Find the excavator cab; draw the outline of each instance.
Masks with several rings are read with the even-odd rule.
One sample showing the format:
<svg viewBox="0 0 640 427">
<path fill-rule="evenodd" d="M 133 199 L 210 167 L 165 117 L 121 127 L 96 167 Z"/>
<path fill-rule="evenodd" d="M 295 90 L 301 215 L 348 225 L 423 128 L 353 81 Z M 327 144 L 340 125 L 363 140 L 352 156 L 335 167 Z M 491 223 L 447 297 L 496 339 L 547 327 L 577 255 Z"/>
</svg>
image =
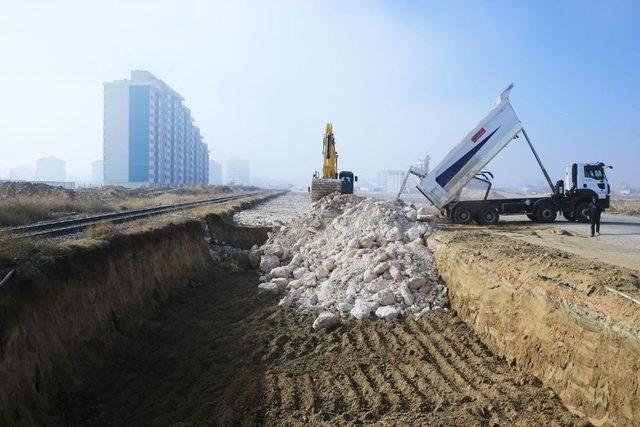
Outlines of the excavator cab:
<svg viewBox="0 0 640 427">
<path fill-rule="evenodd" d="M 357 182 L 358 178 L 357 176 L 354 176 L 353 172 L 349 171 L 341 171 L 338 177 L 341 182 L 341 194 L 353 194 L 354 190 L 354 182 Z"/>
</svg>

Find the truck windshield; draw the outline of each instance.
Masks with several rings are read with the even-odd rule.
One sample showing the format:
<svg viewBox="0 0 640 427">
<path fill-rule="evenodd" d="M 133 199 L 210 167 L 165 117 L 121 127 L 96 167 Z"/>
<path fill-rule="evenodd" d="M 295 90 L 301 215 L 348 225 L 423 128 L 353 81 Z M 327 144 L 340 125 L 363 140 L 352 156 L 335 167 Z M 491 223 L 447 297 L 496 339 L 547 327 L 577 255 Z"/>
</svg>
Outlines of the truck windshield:
<svg viewBox="0 0 640 427">
<path fill-rule="evenodd" d="M 584 171 L 585 178 L 590 178 L 598 180 L 603 180 L 605 176 L 604 172 L 602 167 L 598 165 L 585 165 L 584 170 Z"/>
</svg>

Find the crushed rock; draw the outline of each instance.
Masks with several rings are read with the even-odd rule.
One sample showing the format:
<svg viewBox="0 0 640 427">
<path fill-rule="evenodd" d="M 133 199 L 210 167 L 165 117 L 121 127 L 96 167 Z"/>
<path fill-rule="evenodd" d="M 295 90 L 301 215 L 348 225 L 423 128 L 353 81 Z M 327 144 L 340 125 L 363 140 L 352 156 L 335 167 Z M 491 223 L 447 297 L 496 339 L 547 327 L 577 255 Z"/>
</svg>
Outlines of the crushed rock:
<svg viewBox="0 0 640 427">
<path fill-rule="evenodd" d="M 336 193 L 314 202 L 306 213 L 296 216 L 269 235 L 268 241 L 261 247 L 252 248 L 254 258 L 259 256 L 263 283 L 259 287 L 262 291 L 286 293 L 278 305 L 299 310 L 306 314 L 321 313 L 324 320 L 329 313 L 339 316 L 363 319 L 374 316 L 384 319 L 413 315 L 417 320 L 422 314 L 448 306 L 447 290 L 436 269 L 432 255 L 426 244 L 426 236 L 434 230 L 434 225 L 422 217 L 413 206 L 403 206 L 399 203 Z"/>
</svg>

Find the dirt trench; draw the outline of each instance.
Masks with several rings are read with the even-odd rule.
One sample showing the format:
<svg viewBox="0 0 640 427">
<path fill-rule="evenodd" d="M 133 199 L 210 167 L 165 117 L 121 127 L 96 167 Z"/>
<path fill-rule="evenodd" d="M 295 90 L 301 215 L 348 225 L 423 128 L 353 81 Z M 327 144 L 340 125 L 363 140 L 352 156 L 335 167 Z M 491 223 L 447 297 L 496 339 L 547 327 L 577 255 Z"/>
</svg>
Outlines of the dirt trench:
<svg viewBox="0 0 640 427">
<path fill-rule="evenodd" d="M 346 321 L 333 331 L 318 333 L 311 329 L 312 318 L 276 308 L 277 298 L 256 294 L 256 274 L 218 272 L 200 287 L 183 289 L 146 320 L 138 332 L 122 337 L 102 368 L 86 377 L 83 387 L 62 405 L 55 422 L 79 425 L 260 424 L 277 425 L 378 423 L 393 424 L 402 423 L 440 425 L 571 425 L 576 421 L 552 392 L 533 377 L 523 374 L 492 354 L 460 319 L 449 312 L 439 311 L 418 321 Z"/>
</svg>

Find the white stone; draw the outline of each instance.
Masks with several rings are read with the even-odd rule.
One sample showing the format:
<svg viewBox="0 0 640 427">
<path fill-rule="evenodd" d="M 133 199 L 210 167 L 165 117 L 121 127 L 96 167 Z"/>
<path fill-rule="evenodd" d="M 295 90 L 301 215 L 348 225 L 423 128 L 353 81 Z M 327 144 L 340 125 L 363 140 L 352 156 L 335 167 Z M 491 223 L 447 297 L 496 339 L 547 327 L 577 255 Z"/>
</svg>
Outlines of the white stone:
<svg viewBox="0 0 640 427">
<path fill-rule="evenodd" d="M 383 306 L 378 308 L 375 312 L 376 316 L 382 319 L 389 320 L 390 320 L 394 319 L 398 317 L 398 312 L 396 308 L 388 306 Z"/>
<path fill-rule="evenodd" d="M 410 279 L 407 283 L 407 285 L 409 289 L 418 289 L 422 287 L 426 284 L 426 279 L 423 277 L 421 277 L 417 276 L 419 277 L 414 277 Z"/>
<path fill-rule="evenodd" d="M 377 274 L 371 269 L 367 269 L 363 274 L 363 281 L 366 283 L 368 283 L 372 281 L 376 278 L 377 278 Z"/>
<path fill-rule="evenodd" d="M 278 306 L 285 308 L 287 307 L 291 307 L 291 306 L 293 303 L 293 299 L 290 295 L 286 295 L 279 301 Z"/>
<path fill-rule="evenodd" d="M 274 284 L 278 285 L 279 289 L 282 290 L 286 289 L 287 286 L 289 281 L 287 278 L 273 278 L 272 280 L 271 278 L 271 283 L 276 283 Z"/>
<path fill-rule="evenodd" d="M 299 281 L 301 280 L 292 280 L 287 284 L 287 288 L 290 289 L 297 289 L 301 287 L 302 285 L 303 284 Z"/>
<path fill-rule="evenodd" d="M 407 210 L 405 214 L 406 218 L 410 221 L 416 221 L 417 217 L 417 213 L 416 210 L 412 209 Z"/>
<path fill-rule="evenodd" d="M 359 242 L 360 247 L 365 248 L 370 248 L 375 244 L 377 237 L 377 235 L 373 233 L 369 233 L 360 239 Z"/>
<path fill-rule="evenodd" d="M 378 275 L 382 274 L 388 270 L 390 266 L 389 262 L 385 262 L 387 261 L 380 263 L 374 267 L 373 272 L 377 275 Z"/>
<path fill-rule="evenodd" d="M 366 285 L 366 290 L 371 293 L 376 293 L 385 289 L 388 287 L 388 281 L 382 278 L 377 278 L 377 279 L 373 281 Z"/>
<path fill-rule="evenodd" d="M 337 306 L 338 310 L 342 313 L 348 313 L 352 310 L 353 306 L 353 305 L 349 303 L 343 302 L 344 303 L 339 303 Z"/>
<path fill-rule="evenodd" d="M 258 284 L 258 289 L 263 292 L 272 294 L 276 294 L 280 292 L 280 288 L 277 284 L 270 282 L 266 282 L 268 283 L 263 283 L 259 285 Z"/>
<path fill-rule="evenodd" d="M 317 268 L 316 275 L 318 279 L 323 279 L 328 277 L 330 273 L 329 270 L 324 267 Z"/>
<path fill-rule="evenodd" d="M 309 298 L 309 303 L 312 305 L 316 305 L 318 302 L 318 295 L 315 293 L 313 293 Z"/>
<path fill-rule="evenodd" d="M 292 259 L 290 264 L 295 266 L 299 266 L 303 261 L 303 257 L 300 253 L 296 253 Z"/>
<path fill-rule="evenodd" d="M 359 240 L 357 237 L 353 237 L 347 244 L 347 246 L 350 248 L 356 249 L 360 247 L 359 244 Z"/>
<path fill-rule="evenodd" d="M 357 319 L 361 320 L 369 317 L 371 308 L 365 301 L 360 300 L 356 300 L 353 308 L 351 309 L 350 314 Z"/>
<path fill-rule="evenodd" d="M 401 240 L 401 234 L 398 228 L 396 227 L 392 227 L 385 235 L 385 237 L 387 241 L 396 241 Z"/>
<path fill-rule="evenodd" d="M 409 306 L 413 304 L 415 299 L 413 295 L 409 289 L 406 285 L 402 285 L 400 288 L 400 293 L 406 305 L 410 305 Z"/>
<path fill-rule="evenodd" d="M 322 264 L 324 268 L 325 268 L 330 271 L 335 267 L 335 259 L 333 258 L 326 258 L 328 259 L 324 260 Z"/>
<path fill-rule="evenodd" d="M 291 269 L 287 266 L 280 266 L 282 267 L 277 267 L 271 270 L 269 274 L 270 277 L 275 278 L 288 278 L 291 274 Z"/>
<path fill-rule="evenodd" d="M 313 329 L 317 331 L 323 329 L 329 328 L 338 324 L 340 320 L 336 314 L 329 312 L 322 312 L 318 316 L 313 323 Z"/>
<path fill-rule="evenodd" d="M 388 271 L 392 279 L 397 281 L 401 279 L 401 272 L 399 268 L 395 265 L 391 265 Z"/>
<path fill-rule="evenodd" d="M 266 273 L 269 272 L 278 266 L 280 262 L 278 257 L 274 255 L 264 255 L 261 257 L 260 264 L 260 270 L 261 270 Z"/>
<path fill-rule="evenodd" d="M 383 306 L 390 305 L 395 303 L 395 298 L 393 294 L 388 290 L 384 290 L 377 292 L 374 296 L 374 301 L 380 305 Z"/>
<path fill-rule="evenodd" d="M 294 270 L 293 270 L 292 274 L 294 279 L 300 279 L 307 271 L 307 269 L 303 267 L 299 267 Z"/>
<path fill-rule="evenodd" d="M 310 287 L 315 287 L 317 283 L 316 278 L 316 274 L 312 272 L 309 272 L 304 274 L 300 280 L 300 281 L 303 286 Z"/>
</svg>

